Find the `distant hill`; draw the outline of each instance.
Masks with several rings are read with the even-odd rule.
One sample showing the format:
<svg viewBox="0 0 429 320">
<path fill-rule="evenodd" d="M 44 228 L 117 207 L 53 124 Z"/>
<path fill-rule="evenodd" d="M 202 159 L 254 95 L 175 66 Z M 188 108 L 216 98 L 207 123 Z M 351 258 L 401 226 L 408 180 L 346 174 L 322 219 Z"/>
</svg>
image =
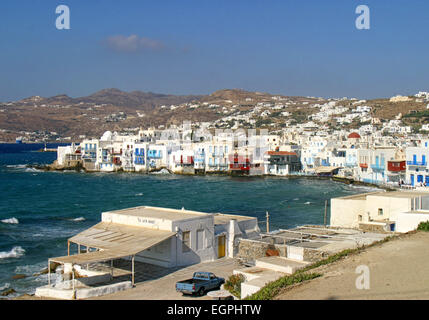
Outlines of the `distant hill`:
<svg viewBox="0 0 429 320">
<path fill-rule="evenodd" d="M 0 104 L 0 141 L 14 141 L 17 136 L 27 137 L 28 141 L 39 141 L 45 139 L 52 141 L 65 137 L 78 142 L 83 136 L 90 137 L 99 137 L 106 131 L 134 130 L 139 127 L 179 125 L 185 121 L 195 123 L 209 122 L 216 128 L 230 128 L 237 125 L 246 128 L 266 128 L 277 130 L 291 124 L 308 122 L 312 115 L 320 111 L 319 106 L 334 100 L 337 106 L 343 106 L 348 108 L 347 114 L 353 112 L 357 105 L 367 105 L 371 107 L 371 116 L 383 120 L 402 118 L 404 124 L 410 125 L 417 131 L 428 118 L 419 114 L 426 110 L 427 102 L 414 98 L 404 102 L 390 102 L 389 98 L 369 100 L 362 103 L 354 99 L 332 99 L 278 95 L 268 93 L 247 91 L 242 89 L 222 89 L 207 95 L 175 95 L 138 91 L 127 92 L 113 88 L 101 90 L 87 96 L 73 98 L 65 94 L 48 97 L 33 96 L 20 100 Z M 329 122 L 324 122 L 332 129 L 338 129 L 336 121 L 338 115 L 334 115 Z M 363 124 L 358 121 L 342 125 L 346 129 L 356 128 Z"/>
<path fill-rule="evenodd" d="M 114 88 L 104 89 L 87 96 L 75 98 L 72 98 L 64 94 L 59 95 L 47 98 L 35 96 L 16 101 L 19 103 L 30 104 L 36 103 L 43 104 L 58 104 L 60 105 L 86 103 L 105 104 L 118 106 L 131 107 L 153 107 L 157 105 L 168 104 L 179 104 L 193 101 L 194 100 L 199 100 L 205 96 L 199 95 L 172 95 L 138 91 L 126 92 Z"/>
</svg>

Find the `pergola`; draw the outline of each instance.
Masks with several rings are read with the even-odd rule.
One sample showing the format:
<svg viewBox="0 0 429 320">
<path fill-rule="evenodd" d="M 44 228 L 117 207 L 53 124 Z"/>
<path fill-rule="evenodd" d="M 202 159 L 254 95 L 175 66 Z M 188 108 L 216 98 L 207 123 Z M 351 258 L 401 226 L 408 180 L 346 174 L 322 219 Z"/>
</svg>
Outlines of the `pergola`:
<svg viewBox="0 0 429 320">
<path fill-rule="evenodd" d="M 134 265 L 135 255 L 175 235 L 174 232 L 153 229 L 142 227 L 138 227 L 105 222 L 100 222 L 94 226 L 74 236 L 68 240 L 68 255 L 66 256 L 51 258 L 48 261 L 48 284 L 51 285 L 50 272 L 51 262 L 62 264 L 71 264 L 72 270 L 73 291 L 75 291 L 74 282 L 74 274 L 73 269 L 74 265 L 81 265 L 93 263 L 110 261 L 113 267 L 113 260 L 117 259 L 130 257 L 132 266 L 131 277 L 133 287 L 135 283 L 134 276 L 135 270 Z M 70 255 L 70 244 L 77 244 L 78 248 L 78 254 Z M 81 253 L 80 246 L 86 246 L 88 250 L 85 253 Z M 95 248 L 95 251 L 90 251 L 90 248 Z"/>
</svg>

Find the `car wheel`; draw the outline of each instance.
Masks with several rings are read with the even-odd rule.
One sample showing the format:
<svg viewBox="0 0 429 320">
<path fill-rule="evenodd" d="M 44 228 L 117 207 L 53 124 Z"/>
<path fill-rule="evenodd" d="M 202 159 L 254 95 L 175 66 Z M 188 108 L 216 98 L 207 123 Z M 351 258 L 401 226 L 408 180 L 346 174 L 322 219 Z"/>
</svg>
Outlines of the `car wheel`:
<svg viewBox="0 0 429 320">
<path fill-rule="evenodd" d="M 198 292 L 200 296 L 203 296 L 205 294 L 205 290 L 203 287 L 201 288 L 200 289 Z"/>
</svg>

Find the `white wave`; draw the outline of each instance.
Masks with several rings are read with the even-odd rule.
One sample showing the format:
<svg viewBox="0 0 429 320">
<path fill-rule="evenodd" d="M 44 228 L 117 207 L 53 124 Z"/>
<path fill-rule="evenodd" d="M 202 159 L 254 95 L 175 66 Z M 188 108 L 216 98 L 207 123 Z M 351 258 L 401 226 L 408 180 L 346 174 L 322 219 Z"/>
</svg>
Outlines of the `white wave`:
<svg viewBox="0 0 429 320">
<path fill-rule="evenodd" d="M 0 252 L 0 259 L 14 258 L 18 258 L 24 255 L 25 254 L 25 250 L 21 247 L 19 246 L 15 246 L 8 252 Z"/>
<path fill-rule="evenodd" d="M 6 167 L 10 168 L 14 168 L 23 169 L 27 167 L 27 165 L 25 164 L 18 164 L 16 165 L 7 165 Z"/>
<path fill-rule="evenodd" d="M 41 170 L 33 168 L 27 168 L 26 167 L 25 172 L 43 172 Z"/>
<path fill-rule="evenodd" d="M 170 174 L 170 172 L 166 169 L 164 168 L 159 171 L 149 173 L 151 174 Z"/>
<path fill-rule="evenodd" d="M 136 196 L 143 196 L 143 193 L 138 193 L 136 194 L 134 195 Z"/>
<path fill-rule="evenodd" d="M 299 200 L 299 198 L 295 198 L 292 200 L 297 201 Z"/>
<path fill-rule="evenodd" d="M 87 220 L 83 217 L 79 217 L 77 218 L 69 219 L 69 221 L 75 221 L 76 222 L 83 221 Z"/>
<path fill-rule="evenodd" d="M 14 217 L 12 218 L 10 218 L 1 220 L 2 223 L 9 224 L 19 224 L 19 220 Z"/>
<path fill-rule="evenodd" d="M 6 283 L 2 286 L 0 286 L 0 291 L 2 291 L 9 288 L 10 287 L 10 283 Z"/>
<path fill-rule="evenodd" d="M 311 204 L 311 202 L 309 201 L 307 202 L 303 203 L 307 205 Z"/>
<path fill-rule="evenodd" d="M 367 191 L 369 192 L 378 191 L 382 190 L 382 189 L 374 187 L 366 186 L 353 185 L 349 185 L 350 188 L 355 189 Z"/>
</svg>

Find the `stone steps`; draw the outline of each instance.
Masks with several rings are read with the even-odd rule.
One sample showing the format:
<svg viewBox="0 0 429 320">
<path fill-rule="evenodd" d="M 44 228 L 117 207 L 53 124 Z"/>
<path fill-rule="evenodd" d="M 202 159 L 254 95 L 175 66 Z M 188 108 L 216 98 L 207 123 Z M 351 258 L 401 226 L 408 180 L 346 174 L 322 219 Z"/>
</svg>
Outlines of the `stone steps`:
<svg viewBox="0 0 429 320">
<path fill-rule="evenodd" d="M 278 257 L 264 257 L 256 260 L 254 266 L 267 269 L 277 272 L 288 274 L 292 274 L 299 269 L 303 268 L 309 264 L 308 262 L 287 258 Z"/>
</svg>

